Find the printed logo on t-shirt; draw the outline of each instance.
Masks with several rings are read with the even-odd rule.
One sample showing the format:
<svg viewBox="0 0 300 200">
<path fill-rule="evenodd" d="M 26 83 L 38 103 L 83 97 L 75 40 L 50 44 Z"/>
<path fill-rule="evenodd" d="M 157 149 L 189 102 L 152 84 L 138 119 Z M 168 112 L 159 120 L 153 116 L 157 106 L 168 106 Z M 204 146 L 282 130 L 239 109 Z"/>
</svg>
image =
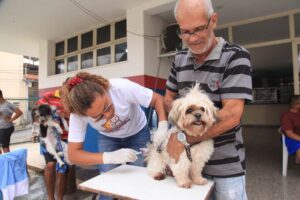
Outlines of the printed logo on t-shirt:
<svg viewBox="0 0 300 200">
<path fill-rule="evenodd" d="M 221 87 L 221 80 L 219 80 L 219 76 L 212 76 L 209 81 L 208 84 L 208 86 L 211 91 L 215 91 Z"/>
<path fill-rule="evenodd" d="M 111 119 L 108 120 L 101 126 L 106 130 L 104 131 L 109 132 L 117 130 L 124 125 L 129 121 L 130 121 L 129 117 L 122 121 L 122 119 L 121 121 L 118 115 L 114 115 Z"/>
</svg>

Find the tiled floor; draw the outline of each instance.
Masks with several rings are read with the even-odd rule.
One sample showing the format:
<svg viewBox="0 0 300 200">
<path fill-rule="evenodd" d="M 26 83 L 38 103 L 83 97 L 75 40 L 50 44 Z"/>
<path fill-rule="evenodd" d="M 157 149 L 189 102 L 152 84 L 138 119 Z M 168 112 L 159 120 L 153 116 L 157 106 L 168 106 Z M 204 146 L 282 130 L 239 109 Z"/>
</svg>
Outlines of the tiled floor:
<svg viewBox="0 0 300 200">
<path fill-rule="evenodd" d="M 281 137 L 277 131 L 277 127 L 244 127 L 244 135 L 243 133 L 246 148 L 247 184 L 247 192 L 249 200 L 300 200 L 300 165 L 295 165 L 295 156 L 289 156 L 288 171 L 286 178 L 282 176 L 282 160 Z"/>
</svg>

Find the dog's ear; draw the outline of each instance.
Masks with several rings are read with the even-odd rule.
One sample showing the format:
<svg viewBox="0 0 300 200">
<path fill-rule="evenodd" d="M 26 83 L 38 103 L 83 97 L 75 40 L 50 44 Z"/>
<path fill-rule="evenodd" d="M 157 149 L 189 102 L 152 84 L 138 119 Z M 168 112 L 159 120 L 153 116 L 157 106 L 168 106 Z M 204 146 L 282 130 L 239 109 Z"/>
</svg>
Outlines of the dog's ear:
<svg viewBox="0 0 300 200">
<path fill-rule="evenodd" d="M 180 107 L 182 100 L 180 99 L 176 99 L 178 100 L 173 101 L 171 110 L 170 111 L 168 116 L 169 120 L 170 123 L 177 126 L 177 123 L 179 119 L 180 113 Z"/>
<path fill-rule="evenodd" d="M 37 111 L 38 113 L 38 106 L 34 106 L 31 111 L 31 113 L 32 123 L 33 123 L 36 117 L 37 112 L 36 114 Z"/>
<path fill-rule="evenodd" d="M 219 120 L 218 113 L 219 109 L 212 104 L 210 107 L 212 109 L 207 109 L 207 112 L 209 112 L 209 114 L 214 120 L 214 122 L 218 122 Z"/>
</svg>

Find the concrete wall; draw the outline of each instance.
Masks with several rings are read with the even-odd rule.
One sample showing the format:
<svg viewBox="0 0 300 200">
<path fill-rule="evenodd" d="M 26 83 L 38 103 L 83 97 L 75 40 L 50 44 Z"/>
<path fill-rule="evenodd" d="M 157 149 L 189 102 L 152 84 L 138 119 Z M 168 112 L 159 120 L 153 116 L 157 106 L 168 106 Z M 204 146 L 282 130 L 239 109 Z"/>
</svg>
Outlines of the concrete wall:
<svg viewBox="0 0 300 200">
<path fill-rule="evenodd" d="M 280 119 L 281 113 L 282 113 L 287 110 L 289 106 L 286 104 L 272 104 L 268 105 L 246 105 L 245 108 L 242 120 L 243 125 L 273 125 L 280 126 Z"/>
<path fill-rule="evenodd" d="M 142 35 L 160 35 L 164 28 L 168 24 L 158 17 L 152 12 L 148 13 L 148 10 L 152 10 L 155 8 L 174 2 L 171 0 L 163 0 L 161 1 L 157 1 L 146 3 L 142 6 L 128 9 L 126 13 L 127 25 L 127 30 L 128 60 L 124 62 L 110 64 L 105 66 L 89 68 L 84 70 L 92 73 L 99 74 L 107 78 L 126 77 L 149 75 L 152 76 L 158 76 L 166 79 L 169 72 L 170 63 L 165 61 L 159 62 L 158 54 L 159 55 L 158 38 L 150 38 Z M 54 41 L 42 41 L 39 45 L 39 57 L 40 61 L 39 76 L 39 89 L 46 89 L 60 86 L 63 81 L 68 77 L 73 76 L 77 72 L 70 72 L 62 74 L 48 76 L 48 74 L 53 74 L 54 66 L 53 51 L 54 53 Z M 160 63 L 160 68 L 158 74 L 158 64 Z"/>
<path fill-rule="evenodd" d="M 2 91 L 4 98 L 8 100 L 9 102 L 14 103 L 19 105 L 19 109 L 23 111 L 24 115 L 19 118 L 19 119 L 15 121 L 15 125 L 25 121 L 27 116 L 28 100 L 27 102 L 28 90 L 25 82 L 23 79 L 23 56 L 21 55 L 13 54 L 4 52 L 0 52 L 0 88 Z"/>
<path fill-rule="evenodd" d="M 147 36 L 159 36 L 168 24 L 161 18 L 157 16 L 157 14 L 164 11 L 174 4 L 174 0 L 158 0 L 156 1 L 146 2 L 142 6 L 130 8 L 126 11 L 127 27 L 127 36 L 128 60 L 124 62 L 110 64 L 105 66 L 89 68 L 84 70 L 92 73 L 99 74 L 107 78 L 124 77 L 142 77 L 140 76 L 152 77 L 152 80 L 159 76 L 160 80 L 167 79 L 172 61 L 172 58 L 165 58 L 159 59 L 159 38 L 149 37 Z M 39 72 L 39 89 L 54 88 L 60 86 L 63 81 L 68 77 L 72 76 L 77 72 L 70 72 L 56 75 L 48 76 L 48 74 L 53 74 L 54 66 L 54 41 L 42 41 L 39 45 L 40 71 Z M 242 120 L 245 125 L 279 125 L 280 114 L 287 108 L 287 105 L 247 105 L 245 109 L 244 115 Z M 63 39 L 69 36 L 63 36 L 57 39 Z"/>
</svg>

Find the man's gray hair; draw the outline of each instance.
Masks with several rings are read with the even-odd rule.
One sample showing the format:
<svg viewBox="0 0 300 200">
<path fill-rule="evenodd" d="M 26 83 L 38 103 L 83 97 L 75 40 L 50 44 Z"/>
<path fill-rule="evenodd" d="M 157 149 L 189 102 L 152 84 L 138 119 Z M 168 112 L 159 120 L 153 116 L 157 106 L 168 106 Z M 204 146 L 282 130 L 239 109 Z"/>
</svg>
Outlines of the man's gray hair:
<svg viewBox="0 0 300 200">
<path fill-rule="evenodd" d="M 199 1 L 204 1 L 204 2 L 206 9 L 205 8 L 206 12 L 207 18 L 209 18 L 213 15 L 214 11 L 213 7 L 212 2 L 211 0 L 192 0 L 196 3 L 199 3 Z M 181 1 L 185 1 L 183 0 L 177 0 L 177 1 L 174 8 L 174 14 L 176 20 L 177 18 L 177 12 L 179 4 Z"/>
</svg>

